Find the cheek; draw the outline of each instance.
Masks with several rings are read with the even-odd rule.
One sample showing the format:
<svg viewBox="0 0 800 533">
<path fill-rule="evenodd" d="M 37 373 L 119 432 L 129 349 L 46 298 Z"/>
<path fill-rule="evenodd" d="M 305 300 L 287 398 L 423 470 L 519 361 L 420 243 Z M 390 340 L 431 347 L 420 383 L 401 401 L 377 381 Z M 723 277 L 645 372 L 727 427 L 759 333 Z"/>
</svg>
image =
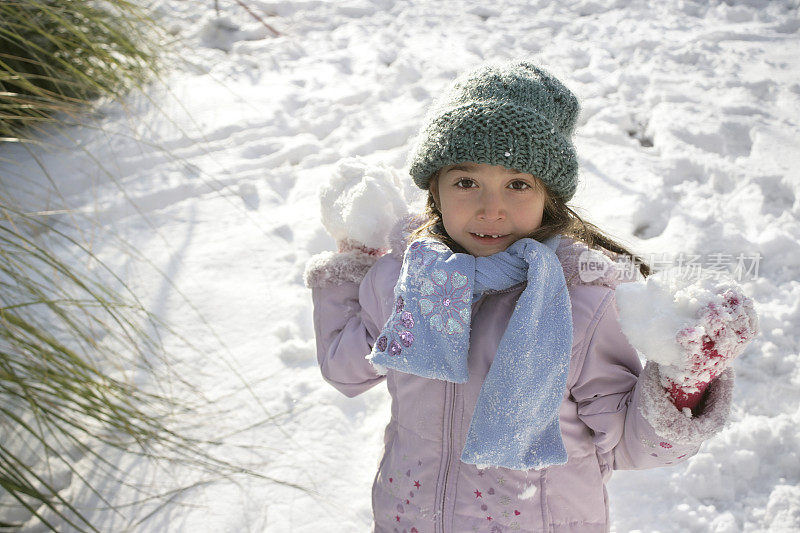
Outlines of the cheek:
<svg viewBox="0 0 800 533">
<path fill-rule="evenodd" d="M 446 209 L 442 211 L 442 220 L 446 231 L 452 236 L 459 226 L 461 226 L 460 219 L 458 215 L 454 210 L 450 209 Z"/>
<path fill-rule="evenodd" d="M 537 224 L 537 225 L 541 223 L 543 216 L 544 207 L 543 203 L 541 203 L 536 206 L 535 212 L 535 216 L 534 217 Z"/>
<path fill-rule="evenodd" d="M 458 223 L 462 219 L 464 218 L 465 214 L 468 210 L 463 199 L 458 199 L 446 195 L 441 197 L 441 211 L 443 220 L 445 225 Z"/>
<path fill-rule="evenodd" d="M 520 211 L 524 217 L 520 222 L 530 231 L 537 229 L 540 225 L 543 217 L 544 205 L 544 201 L 536 201 L 531 204 L 525 209 Z"/>
</svg>

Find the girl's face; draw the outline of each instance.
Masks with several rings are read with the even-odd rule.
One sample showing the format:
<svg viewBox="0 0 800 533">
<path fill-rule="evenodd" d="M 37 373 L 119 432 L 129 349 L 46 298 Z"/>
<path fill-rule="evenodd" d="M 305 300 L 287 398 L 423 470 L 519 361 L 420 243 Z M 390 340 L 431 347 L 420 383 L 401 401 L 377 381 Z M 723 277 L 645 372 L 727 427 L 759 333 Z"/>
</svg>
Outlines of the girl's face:
<svg viewBox="0 0 800 533">
<path fill-rule="evenodd" d="M 442 214 L 443 224 L 449 236 L 474 256 L 487 256 L 504 250 L 513 243 L 529 234 L 541 225 L 545 200 L 545 185 L 532 175 L 499 166 L 467 162 L 461 164 L 444 167 L 431 189 L 434 199 Z"/>
</svg>

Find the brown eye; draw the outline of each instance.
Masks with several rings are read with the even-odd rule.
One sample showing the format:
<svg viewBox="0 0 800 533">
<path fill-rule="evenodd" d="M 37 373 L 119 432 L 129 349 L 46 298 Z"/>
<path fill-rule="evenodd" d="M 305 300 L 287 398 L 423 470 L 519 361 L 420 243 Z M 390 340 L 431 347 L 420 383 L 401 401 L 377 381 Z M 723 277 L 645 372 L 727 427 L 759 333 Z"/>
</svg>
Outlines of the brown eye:
<svg viewBox="0 0 800 533">
<path fill-rule="evenodd" d="M 520 180 L 515 180 L 517 181 L 512 182 L 511 187 L 512 185 L 512 189 L 519 190 L 525 190 L 531 188 L 529 184 L 525 182 Z"/>
<path fill-rule="evenodd" d="M 474 181 L 470 179 L 466 178 L 462 178 L 455 182 L 455 186 L 459 188 L 471 188 L 474 183 Z"/>
</svg>

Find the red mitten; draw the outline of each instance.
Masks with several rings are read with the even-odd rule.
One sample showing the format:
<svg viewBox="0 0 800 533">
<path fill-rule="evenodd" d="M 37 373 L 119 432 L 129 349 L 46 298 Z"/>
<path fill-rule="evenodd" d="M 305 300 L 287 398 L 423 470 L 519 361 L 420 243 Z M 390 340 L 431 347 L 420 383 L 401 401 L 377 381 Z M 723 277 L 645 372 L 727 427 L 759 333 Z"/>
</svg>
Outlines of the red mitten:
<svg viewBox="0 0 800 533">
<path fill-rule="evenodd" d="M 389 249 L 381 248 L 375 248 L 369 247 L 357 241 L 350 239 L 344 239 L 337 241 L 338 252 L 359 251 L 374 256 L 379 257 L 387 253 Z"/>
<path fill-rule="evenodd" d="M 711 302 L 699 310 L 696 324 L 681 329 L 676 335 L 676 340 L 684 355 L 684 359 L 677 365 L 659 365 L 663 384 L 668 391 L 675 406 L 680 410 L 686 408 L 695 409 L 711 381 L 715 378 L 739 355 L 743 352 L 746 346 L 758 333 L 758 322 L 752 300 L 735 288 L 729 288 L 721 293 L 724 300 L 721 304 Z"/>
</svg>

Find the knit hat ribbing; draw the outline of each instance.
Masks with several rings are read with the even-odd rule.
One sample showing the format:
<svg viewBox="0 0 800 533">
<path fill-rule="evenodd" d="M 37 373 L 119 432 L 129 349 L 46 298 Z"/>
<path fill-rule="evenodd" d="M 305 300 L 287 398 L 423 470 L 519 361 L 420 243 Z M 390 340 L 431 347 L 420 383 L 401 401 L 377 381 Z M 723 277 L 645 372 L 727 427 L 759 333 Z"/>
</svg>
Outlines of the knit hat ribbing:
<svg viewBox="0 0 800 533">
<path fill-rule="evenodd" d="M 577 157 L 571 138 L 579 112 L 579 103 L 574 94 L 552 75 L 528 61 L 514 60 L 506 63 L 485 65 L 459 76 L 435 103 L 428 114 L 409 158 L 409 171 L 417 186 L 425 190 L 433 173 L 441 167 L 468 161 L 511 168 L 539 177 L 552 192 L 567 201 L 574 195 L 577 185 Z"/>
</svg>

